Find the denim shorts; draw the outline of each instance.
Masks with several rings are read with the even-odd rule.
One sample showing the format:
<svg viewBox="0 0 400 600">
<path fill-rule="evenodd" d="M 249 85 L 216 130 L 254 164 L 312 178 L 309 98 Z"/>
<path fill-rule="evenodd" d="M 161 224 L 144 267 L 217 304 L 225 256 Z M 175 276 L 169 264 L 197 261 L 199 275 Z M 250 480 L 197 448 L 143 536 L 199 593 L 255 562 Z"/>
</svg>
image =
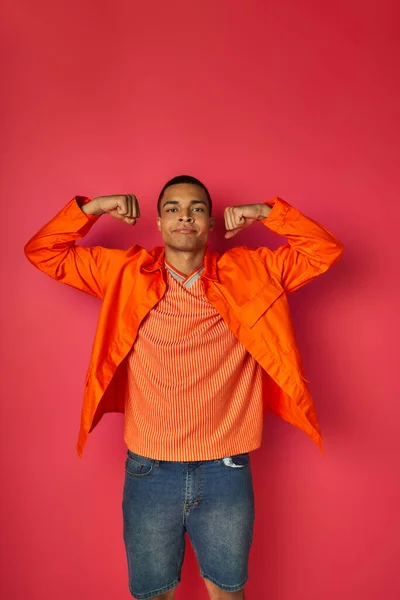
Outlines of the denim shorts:
<svg viewBox="0 0 400 600">
<path fill-rule="evenodd" d="M 151 598 L 175 587 L 180 581 L 185 549 L 185 532 L 189 537 L 198 561 L 201 576 L 208 579 L 223 590 L 233 592 L 243 588 L 248 578 L 248 559 L 253 536 L 254 510 L 254 497 L 249 453 L 239 454 L 215 460 L 191 462 L 163 461 L 144 457 L 128 450 L 122 506 L 123 510 L 124 538 L 127 555 L 130 593 L 138 600 Z"/>
</svg>

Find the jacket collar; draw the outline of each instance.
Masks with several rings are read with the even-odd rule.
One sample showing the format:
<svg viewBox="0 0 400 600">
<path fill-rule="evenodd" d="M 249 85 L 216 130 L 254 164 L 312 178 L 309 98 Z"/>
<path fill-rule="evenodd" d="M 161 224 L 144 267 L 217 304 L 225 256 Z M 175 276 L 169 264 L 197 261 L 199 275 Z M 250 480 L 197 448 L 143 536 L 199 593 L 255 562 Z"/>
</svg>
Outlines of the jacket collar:
<svg viewBox="0 0 400 600">
<path fill-rule="evenodd" d="M 153 247 L 149 253 L 149 260 L 142 265 L 142 270 L 149 273 L 159 270 L 164 273 L 165 247 Z M 207 246 L 204 258 L 204 270 L 202 277 L 212 280 L 218 281 L 217 268 L 218 253 L 211 252 Z"/>
<path fill-rule="evenodd" d="M 144 263 L 141 268 L 143 271 L 152 273 L 158 270 L 163 270 L 164 266 L 165 248 L 163 247 L 153 247 L 148 254 L 148 258 Z"/>
</svg>

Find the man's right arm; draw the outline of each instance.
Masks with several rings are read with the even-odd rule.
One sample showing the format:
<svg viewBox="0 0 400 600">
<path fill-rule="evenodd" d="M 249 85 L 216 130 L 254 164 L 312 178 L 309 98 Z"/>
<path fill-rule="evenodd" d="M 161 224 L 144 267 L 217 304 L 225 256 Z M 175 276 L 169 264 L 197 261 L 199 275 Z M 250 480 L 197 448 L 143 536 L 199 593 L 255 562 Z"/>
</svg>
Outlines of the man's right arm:
<svg viewBox="0 0 400 600">
<path fill-rule="evenodd" d="M 102 299 L 109 280 L 123 262 L 126 253 L 122 250 L 110 249 L 99 246 L 89 248 L 76 245 L 76 241 L 85 236 L 102 214 L 109 214 L 132 225 L 140 214 L 135 196 L 115 196 L 101 197 L 91 200 L 86 197 L 77 196 L 66 205 L 54 218 L 37 232 L 26 244 L 24 250 L 29 262 L 54 279 Z"/>
</svg>

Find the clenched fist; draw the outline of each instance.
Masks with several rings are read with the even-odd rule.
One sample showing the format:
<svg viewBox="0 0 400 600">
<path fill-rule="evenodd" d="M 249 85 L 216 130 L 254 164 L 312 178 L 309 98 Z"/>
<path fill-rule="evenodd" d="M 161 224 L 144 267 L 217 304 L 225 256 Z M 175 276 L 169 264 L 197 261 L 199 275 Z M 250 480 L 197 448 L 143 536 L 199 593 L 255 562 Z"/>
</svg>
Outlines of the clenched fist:
<svg viewBox="0 0 400 600">
<path fill-rule="evenodd" d="M 225 225 L 227 232 L 224 238 L 230 238 L 237 234 L 240 231 L 256 221 L 265 219 L 273 208 L 265 204 L 249 204 L 247 205 L 243 205 L 231 207 L 227 207 L 224 212 Z"/>
<path fill-rule="evenodd" d="M 133 226 L 136 222 L 136 219 L 140 217 L 140 211 L 137 199 L 134 195 L 112 195 L 110 196 L 96 197 L 82 207 L 82 211 L 88 214 L 99 216 L 103 214 L 108 214 L 117 219 L 121 220 Z"/>
</svg>

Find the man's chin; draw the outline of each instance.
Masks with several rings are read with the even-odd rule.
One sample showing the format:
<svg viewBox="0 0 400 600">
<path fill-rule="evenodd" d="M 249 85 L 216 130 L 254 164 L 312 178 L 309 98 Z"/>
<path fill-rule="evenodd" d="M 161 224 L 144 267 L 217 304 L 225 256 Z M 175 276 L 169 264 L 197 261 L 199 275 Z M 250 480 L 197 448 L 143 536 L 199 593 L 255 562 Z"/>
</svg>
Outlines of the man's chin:
<svg viewBox="0 0 400 600">
<path fill-rule="evenodd" d="M 199 241 L 186 239 L 188 240 L 184 240 L 177 242 L 175 239 L 172 243 L 171 240 L 164 240 L 165 246 L 172 250 L 176 251 L 195 252 L 199 251 L 201 248 L 205 247 L 206 243 L 199 243 Z"/>
</svg>

